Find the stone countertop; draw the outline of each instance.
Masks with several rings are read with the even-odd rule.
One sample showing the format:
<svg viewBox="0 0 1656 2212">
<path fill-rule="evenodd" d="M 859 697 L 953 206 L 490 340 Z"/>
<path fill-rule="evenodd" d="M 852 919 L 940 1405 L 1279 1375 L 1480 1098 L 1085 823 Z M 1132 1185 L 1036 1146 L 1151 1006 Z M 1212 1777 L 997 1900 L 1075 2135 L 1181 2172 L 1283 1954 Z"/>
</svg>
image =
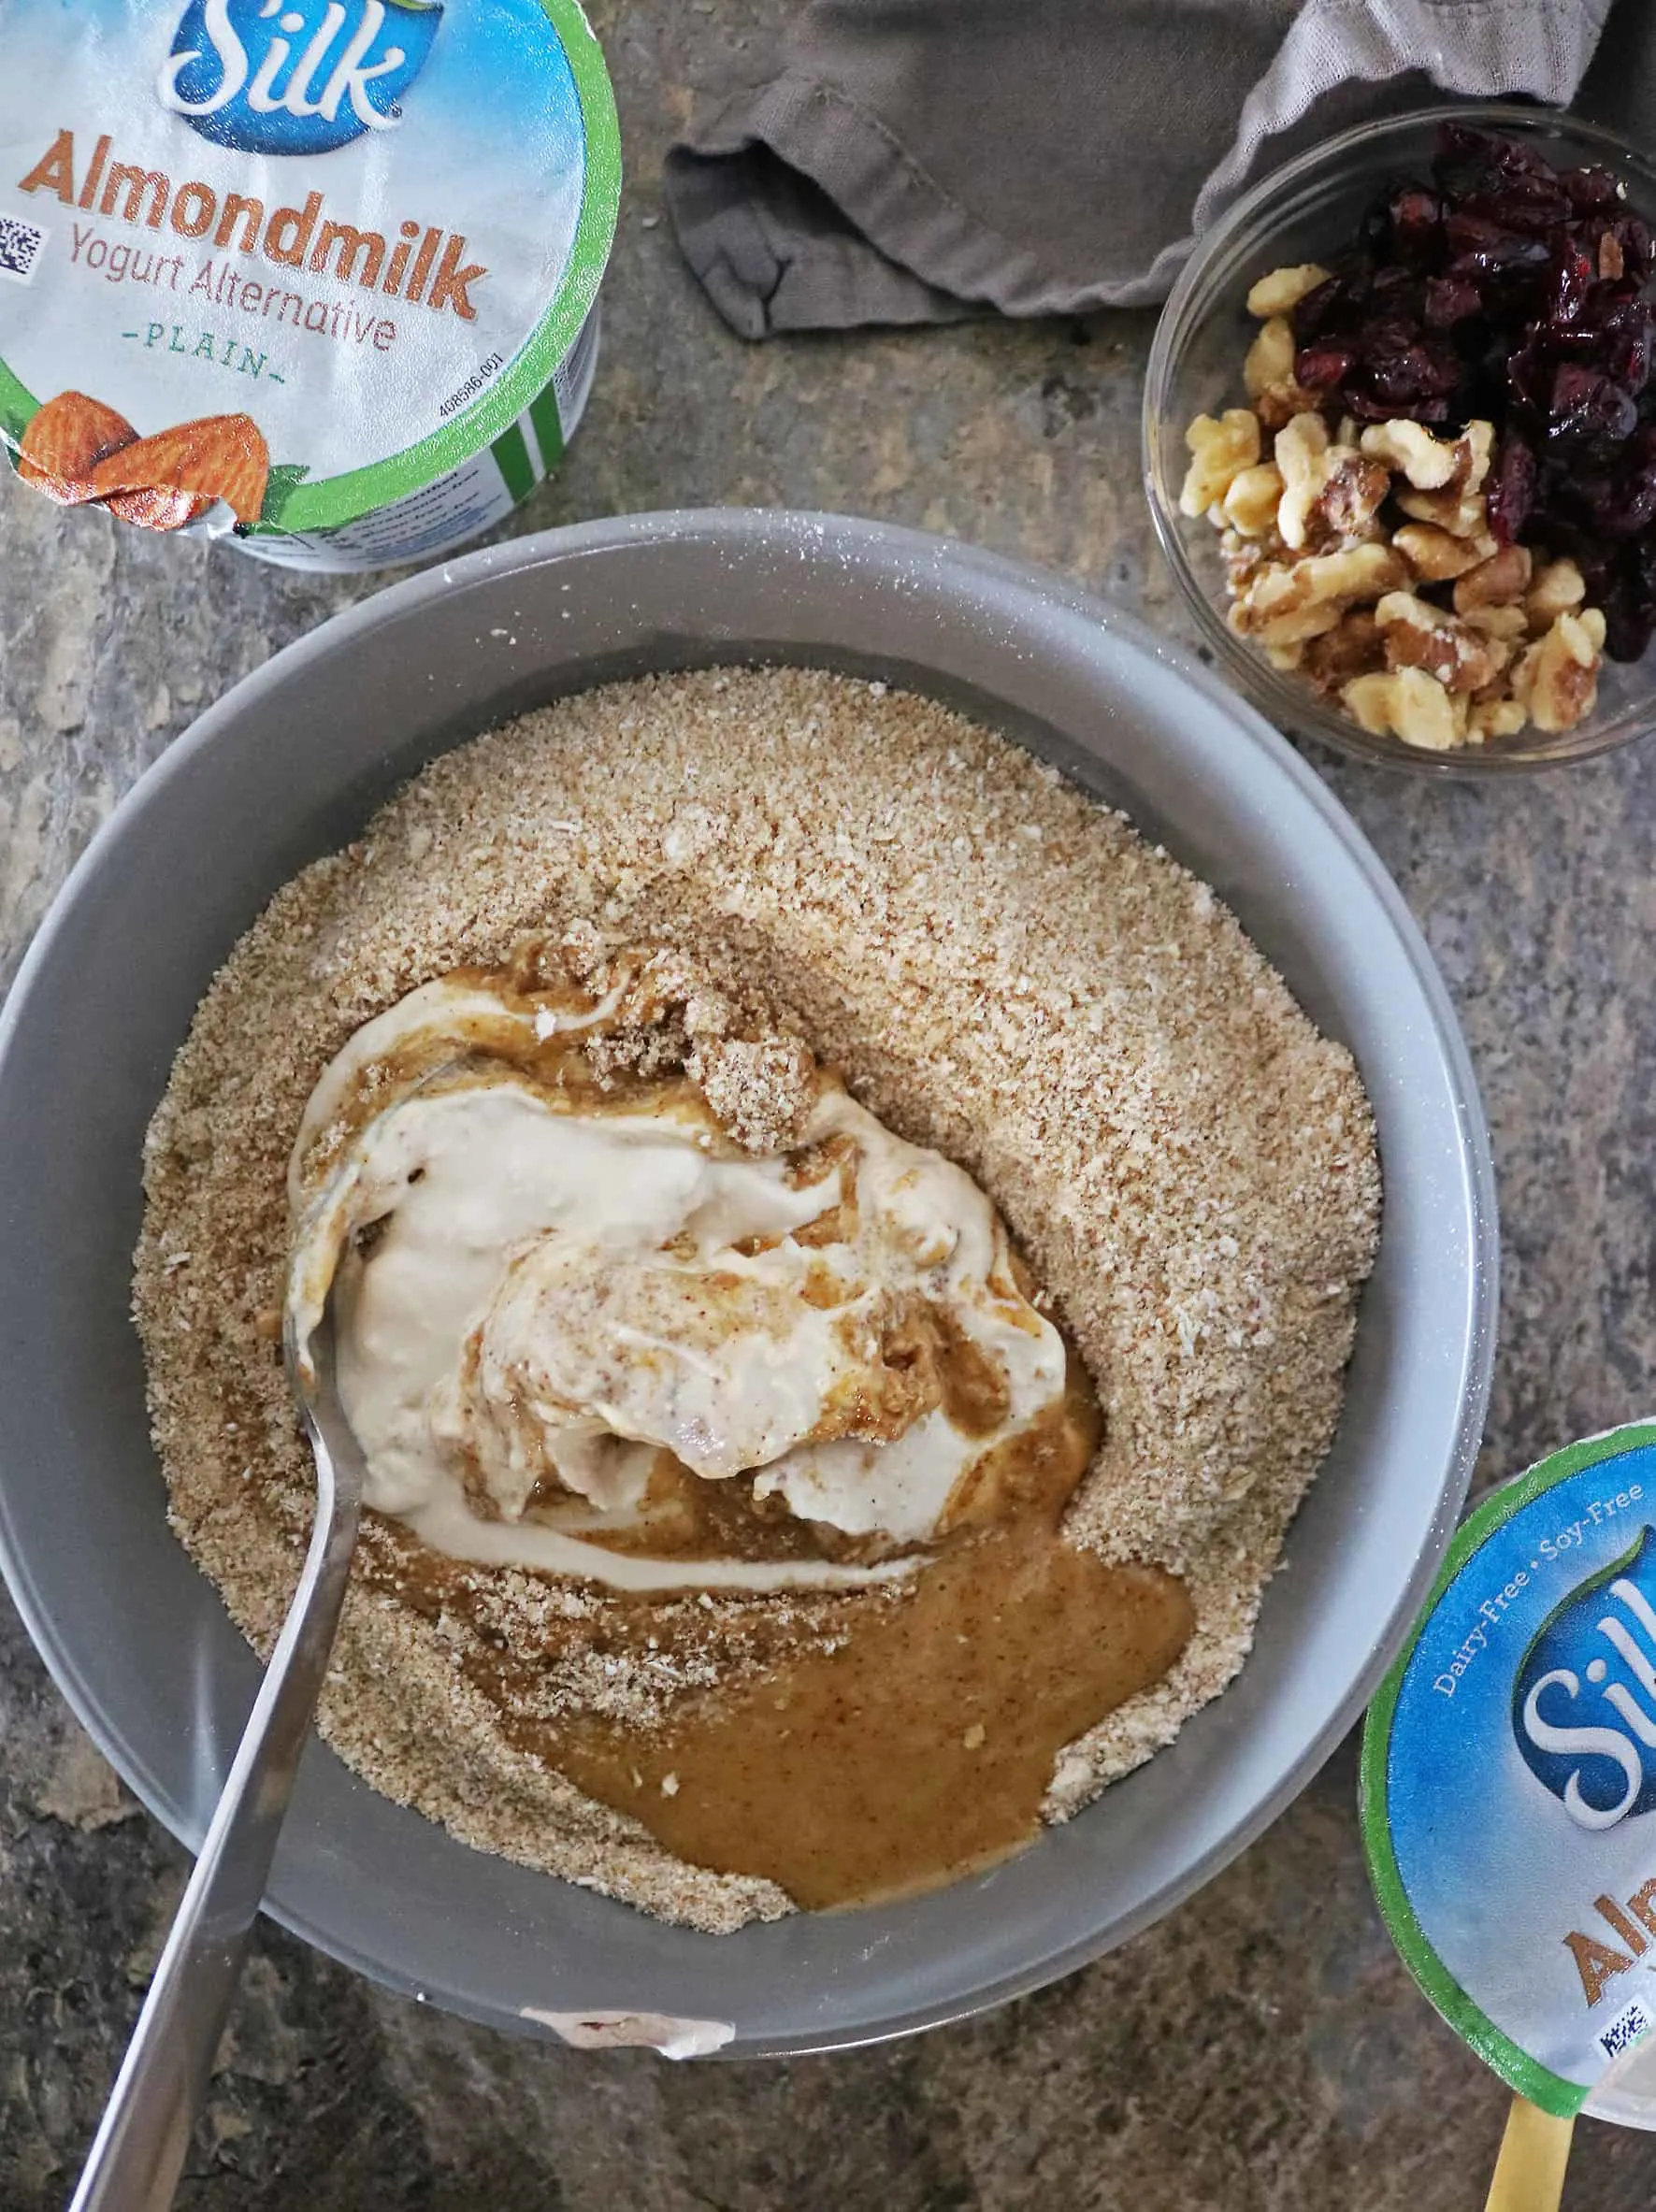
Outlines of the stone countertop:
<svg viewBox="0 0 1656 2212">
<path fill-rule="evenodd" d="M 506 2040 L 384 1994 L 272 1929 L 262 1931 L 180 2198 L 194 2212 L 474 2208 L 479 2212 L 842 2212 L 842 2207 L 1287 2212 L 1342 2204 L 1451 2212 L 1482 2201 L 1506 2099 L 1407 1983 L 1371 1905 L 1356 1833 L 1350 1743 L 1265 1838 L 1182 1909 L 1118 1953 L 1036 1996 L 963 2027 L 834 2060 L 678 2068 L 641 2054 L 584 2057 Z M 741 346 L 709 310 L 678 263 L 658 193 L 662 150 L 714 72 L 762 50 L 785 0 L 693 0 L 674 9 L 605 0 L 593 10 L 618 86 L 630 172 L 606 304 L 605 356 L 587 419 L 563 475 L 517 519 L 523 530 L 613 511 L 727 502 L 838 509 L 915 524 L 1049 564 L 1175 631 L 1179 625 L 1137 487 L 1137 409 L 1149 316 Z M 1494 1134 L 1505 1236 L 1501 1355 L 1481 1481 L 1519 1467 L 1565 1438 L 1649 1411 L 1656 1337 L 1650 1137 L 1656 1082 L 1656 784 L 1644 749 L 1502 788 L 1440 785 L 1317 759 L 1399 880 L 1442 965 L 1469 1038 Z M 121 794 L 208 701 L 279 647 L 372 587 L 372 580 L 313 580 L 54 509 L 0 474 L 0 987 L 76 854 Z M 69 1716 L 0 1599 L 0 2212 L 39 2212 L 64 2203 L 183 1879 L 184 1857 L 127 1799 Z M 1604 2212 L 1649 2205 L 1656 2153 L 1640 2136 L 1583 2123 L 1567 2202 Z"/>
</svg>

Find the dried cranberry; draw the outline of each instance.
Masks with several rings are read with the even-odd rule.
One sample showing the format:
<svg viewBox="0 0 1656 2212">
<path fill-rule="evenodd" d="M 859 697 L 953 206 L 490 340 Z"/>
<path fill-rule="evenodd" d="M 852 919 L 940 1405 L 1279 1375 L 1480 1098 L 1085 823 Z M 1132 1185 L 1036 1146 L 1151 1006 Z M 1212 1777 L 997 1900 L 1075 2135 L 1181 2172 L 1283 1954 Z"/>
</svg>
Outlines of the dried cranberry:
<svg viewBox="0 0 1656 2212">
<path fill-rule="evenodd" d="M 1482 135 L 1492 152 L 1494 166 L 1506 179 L 1532 177 L 1553 182 L 1556 173 L 1541 152 L 1526 141 L 1489 133 Z"/>
<path fill-rule="evenodd" d="M 1460 359 L 1438 341 L 1422 340 L 1405 343 L 1364 343 L 1359 350 L 1358 369 L 1366 389 L 1378 400 L 1399 405 L 1447 398 L 1458 389 L 1462 377 Z"/>
<path fill-rule="evenodd" d="M 1638 424 L 1637 409 L 1631 396 L 1606 376 L 1575 363 L 1565 363 L 1555 371 L 1549 405 L 1549 433 L 1556 438 L 1571 439 L 1595 438 L 1620 441 L 1628 438 Z"/>
<path fill-rule="evenodd" d="M 1554 182 L 1534 178 L 1503 179 L 1496 187 L 1468 194 L 1459 205 L 1464 215 L 1484 220 L 1503 229 L 1539 237 L 1569 220 L 1573 211 L 1567 196 Z"/>
<path fill-rule="evenodd" d="M 1530 514 L 1535 490 L 1536 464 L 1533 452 L 1521 438 L 1510 433 L 1502 439 L 1488 490 L 1488 511 L 1492 533 L 1501 545 L 1518 541 Z"/>
<path fill-rule="evenodd" d="M 1427 424 L 1445 424 L 1450 419 L 1450 405 L 1447 398 L 1425 399 L 1417 401 L 1388 401 L 1348 385 L 1342 395 L 1345 409 L 1361 422 L 1371 422 L 1405 419 Z"/>
<path fill-rule="evenodd" d="M 1402 353 L 1416 343 L 1420 334 L 1414 318 L 1375 313 L 1364 321 L 1357 336 L 1357 349 L 1364 361 L 1370 363 Z"/>
<path fill-rule="evenodd" d="M 1561 174 L 1560 181 L 1574 208 L 1583 214 L 1614 208 L 1620 204 L 1620 195 L 1616 180 L 1608 171 L 1597 166 L 1586 166 Z"/>
<path fill-rule="evenodd" d="M 1629 580 L 1635 607 L 1648 625 L 1656 619 L 1656 541 L 1647 538 L 1642 543 L 1627 550 L 1621 557 L 1622 570 Z"/>
<path fill-rule="evenodd" d="M 1365 312 L 1369 320 L 1389 320 L 1418 323 L 1420 319 L 1423 298 L 1423 285 L 1414 270 L 1398 264 L 1374 271 L 1369 284 Z"/>
<path fill-rule="evenodd" d="M 1649 304 L 1640 299 L 1620 304 L 1605 319 L 1602 362 L 1606 373 L 1636 398 L 1649 383 L 1653 361 L 1656 357 L 1656 317 Z"/>
<path fill-rule="evenodd" d="M 1449 273 L 1469 276 L 1502 276 L 1531 271 L 1545 266 L 1550 255 L 1544 239 L 1496 230 L 1494 226 L 1470 217 L 1449 216 L 1444 227 L 1454 256 L 1449 265 Z"/>
<path fill-rule="evenodd" d="M 1600 527 L 1606 537 L 1615 539 L 1627 539 L 1642 535 L 1656 519 L 1656 470 L 1648 467 L 1624 472 L 1606 508 Z"/>
<path fill-rule="evenodd" d="M 1575 530 L 1578 541 L 1592 545 L 1603 554 L 1643 533 L 1656 515 L 1656 474 L 1636 468 L 1610 469 L 1576 467 L 1564 481 L 1552 484 L 1545 524 L 1551 541 Z"/>
<path fill-rule="evenodd" d="M 1447 124 L 1440 130 L 1437 151 L 1433 165 L 1433 178 L 1446 197 L 1459 198 L 1520 175 L 1549 175 L 1547 163 L 1519 140 L 1508 139 L 1462 124 Z"/>
<path fill-rule="evenodd" d="M 1558 340 L 1538 326 L 1530 328 L 1522 343 L 1510 353 L 1505 363 L 1505 378 L 1510 394 L 1526 413 L 1544 419 L 1549 411 L 1557 363 Z"/>
<path fill-rule="evenodd" d="M 1617 661 L 1629 662 L 1642 659 L 1656 628 L 1656 596 L 1635 579 L 1616 578 L 1604 589 L 1595 592 L 1593 603 L 1600 605 L 1606 619 L 1606 652 Z"/>
<path fill-rule="evenodd" d="M 1569 241 L 1562 239 L 1553 249 L 1552 265 L 1548 272 L 1546 320 L 1555 330 L 1575 322 L 1582 311 L 1596 276 L 1596 265 L 1591 256 Z"/>
<path fill-rule="evenodd" d="M 1335 327 L 1346 327 L 1359 316 L 1367 301 L 1368 286 L 1366 280 L 1349 274 L 1332 276 L 1303 296 L 1291 311 L 1295 335 L 1302 344 L 1314 343 Z"/>
<path fill-rule="evenodd" d="M 1587 586 L 1587 603 L 1594 603 L 1599 596 L 1608 591 L 1612 582 L 1613 565 L 1609 553 L 1600 545 L 1584 543 L 1578 532 L 1572 536 L 1565 527 L 1561 549 L 1575 559 Z"/>
<path fill-rule="evenodd" d="M 1485 217 L 1464 212 L 1459 204 L 1453 204 L 1444 220 L 1445 243 L 1450 254 L 1459 257 L 1480 252 L 1489 253 L 1498 246 L 1507 235 L 1500 225 Z"/>
<path fill-rule="evenodd" d="M 1334 392 L 1344 383 L 1355 364 L 1356 356 L 1349 349 L 1325 344 L 1302 349 L 1295 357 L 1294 373 L 1296 381 L 1309 391 Z"/>
<path fill-rule="evenodd" d="M 1464 277 L 1433 277 L 1428 279 L 1424 287 L 1422 316 L 1425 328 L 1434 331 L 1445 331 L 1478 314 L 1482 308 L 1481 294 L 1476 283 Z"/>
<path fill-rule="evenodd" d="M 1461 357 L 1451 345 L 1441 339 L 1423 338 L 1416 351 L 1420 366 L 1418 370 L 1424 390 L 1431 396 L 1452 396 L 1464 382 L 1465 371 Z"/>
<path fill-rule="evenodd" d="M 1419 187 L 1405 187 L 1393 194 L 1388 209 L 1390 248 L 1405 262 L 1424 262 L 1438 248 L 1438 231 L 1443 210 L 1438 195 Z"/>
</svg>

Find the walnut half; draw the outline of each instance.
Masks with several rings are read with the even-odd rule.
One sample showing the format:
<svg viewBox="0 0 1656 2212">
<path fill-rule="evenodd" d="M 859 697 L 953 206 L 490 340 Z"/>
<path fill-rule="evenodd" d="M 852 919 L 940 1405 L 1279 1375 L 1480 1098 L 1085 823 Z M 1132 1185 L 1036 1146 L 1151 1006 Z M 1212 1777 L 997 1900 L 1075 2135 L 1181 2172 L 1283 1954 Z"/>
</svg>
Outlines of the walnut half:
<svg viewBox="0 0 1656 2212">
<path fill-rule="evenodd" d="M 1307 263 L 1279 267 L 1256 281 L 1247 294 L 1246 305 L 1249 313 L 1261 320 L 1287 316 L 1302 298 L 1328 280 L 1330 272 L 1318 264 Z"/>
<path fill-rule="evenodd" d="M 1383 596 L 1375 609 L 1375 621 L 1383 635 L 1388 664 L 1392 668 L 1417 668 L 1425 669 L 1451 693 L 1481 692 L 1492 682 L 1510 659 L 1510 648 L 1478 633 L 1447 612 L 1414 595 L 1401 590 Z"/>
<path fill-rule="evenodd" d="M 1341 695 L 1344 704 L 1361 727 L 1375 735 L 1393 734 L 1406 743 L 1425 750 L 1447 752 L 1464 744 L 1467 731 L 1466 701 L 1454 699 L 1441 682 L 1423 668 L 1406 668 L 1393 671 L 1361 676 L 1346 684 Z"/>
<path fill-rule="evenodd" d="M 1553 735 L 1573 728 L 1591 711 L 1596 700 L 1599 658 L 1605 637 L 1604 616 L 1591 608 L 1579 614 L 1561 613 L 1543 638 L 1526 651 L 1514 668 L 1512 690 L 1538 730 Z"/>
<path fill-rule="evenodd" d="M 1402 558 L 1382 543 L 1363 543 L 1326 554 L 1306 556 L 1289 566 L 1273 565 L 1262 567 L 1232 607 L 1230 617 L 1231 627 L 1266 644 L 1286 644 L 1314 638 L 1334 627 L 1348 606 L 1374 600 L 1395 589 L 1407 576 Z"/>
<path fill-rule="evenodd" d="M 1217 419 L 1201 414 L 1190 424 L 1185 441 L 1192 456 L 1180 496 L 1180 511 L 1188 517 L 1201 516 L 1224 498 L 1235 475 L 1260 461 L 1260 433 L 1259 420 L 1249 409 L 1229 409 Z"/>
</svg>

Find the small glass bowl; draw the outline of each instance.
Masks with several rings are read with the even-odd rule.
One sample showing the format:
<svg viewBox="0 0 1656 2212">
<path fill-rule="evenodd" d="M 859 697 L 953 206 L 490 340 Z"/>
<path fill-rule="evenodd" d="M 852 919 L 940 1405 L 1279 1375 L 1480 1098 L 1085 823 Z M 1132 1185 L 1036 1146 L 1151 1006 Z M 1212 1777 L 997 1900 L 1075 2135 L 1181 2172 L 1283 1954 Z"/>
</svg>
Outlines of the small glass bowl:
<svg viewBox="0 0 1656 2212">
<path fill-rule="evenodd" d="M 1195 416 L 1247 404 L 1242 375 L 1243 355 L 1260 325 L 1246 309 L 1246 294 L 1257 278 L 1280 266 L 1337 259 L 1356 239 L 1360 218 L 1389 181 L 1427 172 L 1441 124 L 1456 121 L 1534 142 L 1556 167 L 1601 164 L 1625 181 L 1628 206 L 1656 227 L 1656 167 L 1619 136 L 1545 108 L 1479 103 L 1438 107 L 1361 126 L 1331 138 L 1270 176 L 1236 204 L 1197 247 L 1166 304 L 1153 342 L 1144 400 L 1143 450 L 1145 487 L 1159 540 L 1217 666 L 1271 721 L 1292 734 L 1309 736 L 1350 756 L 1441 777 L 1497 775 L 1589 758 L 1648 733 L 1656 724 L 1656 647 L 1637 664 L 1603 663 L 1596 711 L 1574 729 L 1552 736 L 1527 729 L 1517 738 L 1442 754 L 1414 748 L 1392 737 L 1369 734 L 1290 671 L 1280 671 L 1226 623 L 1229 601 L 1217 532 L 1205 519 L 1182 517 L 1177 499 L 1189 458 L 1184 434 Z"/>
</svg>

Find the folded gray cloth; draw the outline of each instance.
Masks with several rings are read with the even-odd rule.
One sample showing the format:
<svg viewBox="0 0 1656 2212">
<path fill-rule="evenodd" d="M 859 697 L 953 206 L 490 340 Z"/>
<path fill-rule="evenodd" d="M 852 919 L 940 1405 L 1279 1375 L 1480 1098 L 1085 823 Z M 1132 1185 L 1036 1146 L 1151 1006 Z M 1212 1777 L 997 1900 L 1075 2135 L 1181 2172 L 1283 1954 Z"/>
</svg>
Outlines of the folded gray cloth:
<svg viewBox="0 0 1656 2212">
<path fill-rule="evenodd" d="M 718 309 L 740 334 L 944 321 L 988 309 L 1027 316 L 1151 302 L 1164 296 L 1192 240 L 1257 174 L 1334 128 L 1441 95 L 1521 94 L 1560 106 L 1573 100 L 1604 29 L 1610 0 L 808 0 L 765 79 L 715 102 L 667 160 L 667 203 L 683 251 Z M 1624 74 L 1604 71 L 1604 108 L 1625 111 L 1629 85 L 1650 77 L 1646 0 L 1625 0 L 1606 47 L 1620 46 Z"/>
</svg>

